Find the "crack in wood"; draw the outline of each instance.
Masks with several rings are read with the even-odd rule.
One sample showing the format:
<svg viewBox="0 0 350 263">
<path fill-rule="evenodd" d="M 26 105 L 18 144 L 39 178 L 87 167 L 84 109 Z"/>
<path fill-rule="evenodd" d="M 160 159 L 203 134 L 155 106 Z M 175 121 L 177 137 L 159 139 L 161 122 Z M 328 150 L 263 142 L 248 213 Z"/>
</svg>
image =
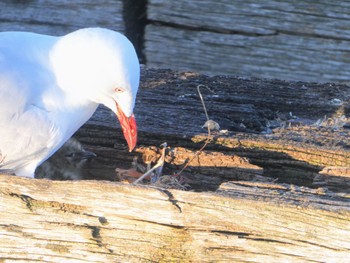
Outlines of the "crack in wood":
<svg viewBox="0 0 350 263">
<path fill-rule="evenodd" d="M 2 18 L 1 20 L 0 18 L 0 23 L 26 23 L 30 25 L 39 25 L 52 26 L 56 26 L 67 27 L 67 24 L 55 22 L 45 21 L 46 22 L 39 21 L 35 21 L 31 19 L 22 19 L 24 18 L 18 19 L 6 19 Z"/>
<path fill-rule="evenodd" d="M 96 226 L 87 225 L 87 224 L 84 226 L 91 230 L 91 240 L 95 241 L 97 245 L 98 246 L 105 249 L 110 253 L 114 253 L 114 251 L 112 249 L 108 248 L 106 244 L 104 242 L 103 244 L 102 237 L 100 231 L 101 230 L 100 227 Z"/>
<path fill-rule="evenodd" d="M 245 232 L 241 232 L 217 230 L 213 230 L 210 232 L 215 233 L 217 233 L 225 235 L 231 235 L 239 237 L 237 238 L 251 239 L 249 240 L 268 242 L 277 243 L 281 244 L 292 245 L 292 243 L 288 242 L 286 242 L 274 239 L 264 238 L 252 237 L 251 234 Z"/>
<path fill-rule="evenodd" d="M 181 208 L 178 204 L 178 200 L 175 199 L 173 195 L 169 190 L 165 189 L 155 188 L 158 190 L 162 193 L 163 193 L 168 197 L 168 201 L 175 207 L 179 210 L 180 213 L 182 213 L 182 209 Z"/>
<path fill-rule="evenodd" d="M 272 36 L 280 34 L 277 30 L 274 30 L 273 33 L 267 33 L 249 32 L 241 30 L 230 30 L 221 28 L 212 28 L 204 26 L 194 26 L 182 24 L 174 23 L 175 22 L 170 22 L 155 20 L 151 20 L 150 19 L 149 24 L 153 24 L 159 26 L 164 26 L 172 28 L 187 30 L 191 31 L 206 32 L 214 33 L 229 34 L 260 37 L 261 36 Z M 271 29 L 270 32 L 272 31 Z"/>
<path fill-rule="evenodd" d="M 11 197 L 15 197 L 21 199 L 21 201 L 25 203 L 26 207 L 32 212 L 34 212 L 33 209 L 33 203 L 34 199 L 29 196 L 22 194 L 11 193 L 9 194 Z"/>
<path fill-rule="evenodd" d="M 146 220 L 142 219 L 135 219 L 134 218 L 130 219 L 130 220 L 142 222 L 153 224 L 159 225 L 172 228 L 174 229 L 187 230 L 188 228 L 182 225 L 166 224 L 166 223 L 151 221 Z"/>
<path fill-rule="evenodd" d="M 281 241 L 273 239 L 263 238 L 259 238 L 247 237 L 246 239 L 254 240 L 255 241 L 259 241 L 272 243 L 276 243 L 288 245 L 293 245 L 293 243 Z"/>
<path fill-rule="evenodd" d="M 245 238 L 250 236 L 250 234 L 245 232 L 228 231 L 226 230 L 211 230 L 212 233 L 217 233 L 227 235 L 239 236 L 237 237 L 241 238 Z"/>
<path fill-rule="evenodd" d="M 85 207 L 67 203 L 62 203 L 55 201 L 49 201 L 37 200 L 28 195 L 22 194 L 12 193 L 8 193 L 9 196 L 18 198 L 23 202 L 24 202 L 27 208 L 32 212 L 34 212 L 34 208 L 43 207 L 41 208 L 47 207 L 54 208 L 52 209 L 57 209 L 64 213 L 70 213 L 88 216 L 90 216 L 98 219 L 100 223 L 105 222 L 107 223 L 107 220 L 102 219 L 100 220 L 98 216 L 92 215 L 85 213 L 83 213 Z"/>
</svg>

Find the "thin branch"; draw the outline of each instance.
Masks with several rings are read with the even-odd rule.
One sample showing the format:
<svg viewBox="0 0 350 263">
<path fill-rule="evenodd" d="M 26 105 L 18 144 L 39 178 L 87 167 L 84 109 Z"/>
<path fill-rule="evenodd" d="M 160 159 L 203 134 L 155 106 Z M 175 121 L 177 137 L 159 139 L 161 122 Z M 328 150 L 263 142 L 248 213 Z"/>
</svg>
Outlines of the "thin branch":
<svg viewBox="0 0 350 263">
<path fill-rule="evenodd" d="M 179 176 L 189 165 L 193 160 L 196 157 L 200 154 L 207 145 L 212 139 L 210 137 L 210 130 L 208 126 L 208 135 L 205 143 L 194 155 L 186 164 L 176 175 Z"/>
<path fill-rule="evenodd" d="M 167 143 L 166 142 L 161 145 L 163 147 L 162 152 L 162 154 L 157 163 L 154 167 L 149 170 L 136 180 L 132 183 L 135 184 L 136 184 L 143 180 L 145 178 L 158 168 L 162 167 L 164 165 L 165 157 L 165 152 L 167 145 Z M 160 175 L 158 174 L 157 176 L 159 177 Z"/>
<path fill-rule="evenodd" d="M 207 133 L 207 138 L 204 145 L 197 151 L 194 155 L 186 164 L 177 174 L 179 176 L 189 165 L 203 150 L 212 139 L 211 138 L 211 132 L 210 125 L 207 125 L 208 135 Z M 207 86 L 200 84 L 197 86 L 197 90 L 202 103 L 205 114 L 208 122 L 210 121 L 202 95 L 200 91 L 200 88 L 203 87 L 207 88 L 209 91 L 213 93 L 214 92 L 207 87 Z"/>
<path fill-rule="evenodd" d="M 203 106 L 204 110 L 207 120 L 208 121 L 210 120 L 208 115 L 206 107 L 201 93 L 200 90 L 201 87 L 205 87 L 207 89 L 211 92 L 213 93 L 213 91 L 209 89 L 206 85 L 200 84 L 197 86 L 197 90 Z"/>
</svg>

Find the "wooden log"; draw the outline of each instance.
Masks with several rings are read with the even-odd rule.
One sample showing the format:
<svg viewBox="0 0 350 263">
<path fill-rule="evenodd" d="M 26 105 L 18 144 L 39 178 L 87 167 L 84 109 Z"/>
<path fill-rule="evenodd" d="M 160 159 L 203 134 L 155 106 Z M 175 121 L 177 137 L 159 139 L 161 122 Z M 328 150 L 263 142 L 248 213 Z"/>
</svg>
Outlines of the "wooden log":
<svg viewBox="0 0 350 263">
<path fill-rule="evenodd" d="M 63 35 L 80 28 L 89 27 L 104 27 L 123 32 L 125 28 L 122 12 L 123 8 L 121 0 L 116 1 L 112 0 L 106 0 L 95 3 L 84 0 L 80 0 L 72 2 L 64 0 L 56 1 L 46 1 L 41 0 L 37 1 L 4 1 L 0 2 L 0 31 L 30 31 L 38 33 L 57 35 Z"/>
<path fill-rule="evenodd" d="M 315 1 L 311 3 L 301 3 L 287 0 L 281 1 L 271 1 L 263 4 L 259 1 L 231 1 L 227 0 L 213 1 L 209 0 L 201 1 L 170 1 L 150 0 L 148 6 L 147 13 L 150 24 L 146 27 L 145 38 L 145 52 L 148 66 L 158 67 L 162 68 L 167 67 L 184 70 L 194 70 L 212 75 L 225 74 L 253 77 L 311 81 L 349 81 L 348 68 L 350 61 L 347 55 L 349 34 L 347 24 L 350 11 L 348 4 L 334 5 L 325 1 Z"/>
<path fill-rule="evenodd" d="M 65 262 L 211 262 L 216 261 L 243 262 L 315 261 L 319 262 L 344 261 L 350 252 L 350 179 L 349 122 L 348 118 L 350 89 L 344 85 L 326 84 L 250 79 L 220 76 L 210 77 L 193 73 L 143 69 L 141 85 L 137 99 L 135 111 L 139 129 L 139 144 L 134 154 L 128 152 L 116 119 L 107 108 L 100 107 L 92 119 L 75 134 L 87 149 L 94 151 L 99 156 L 89 164 L 86 177 L 89 181 L 61 181 L 35 180 L 0 174 L 0 261 Z M 140 164 L 144 165 L 159 158 L 159 145 L 166 141 L 168 145 L 163 175 L 173 178 L 191 157 L 196 156 L 181 175 L 190 192 L 161 187 L 115 183 L 90 179 L 119 180 L 114 168 L 130 168 L 134 157 L 138 156 Z M 202 152 L 196 155 L 196 151 L 202 147 L 208 136 L 202 126 L 206 119 L 197 91 L 198 84 L 207 85 L 214 93 L 201 89 L 210 117 L 221 125 L 222 132 L 212 132 L 210 141 Z"/>
<path fill-rule="evenodd" d="M 4 262 L 26 261 L 35 262 L 199 262 L 227 261 L 236 262 L 248 260 L 252 262 L 306 261 L 328 262 L 333 261 L 341 262 L 348 257 L 350 248 L 350 211 L 348 198 L 324 195 L 304 189 L 291 188 L 265 184 L 234 184 L 223 186 L 218 194 L 159 189 L 92 181 L 64 182 L 36 180 L 7 176 L 0 176 L 0 259 Z"/>
</svg>

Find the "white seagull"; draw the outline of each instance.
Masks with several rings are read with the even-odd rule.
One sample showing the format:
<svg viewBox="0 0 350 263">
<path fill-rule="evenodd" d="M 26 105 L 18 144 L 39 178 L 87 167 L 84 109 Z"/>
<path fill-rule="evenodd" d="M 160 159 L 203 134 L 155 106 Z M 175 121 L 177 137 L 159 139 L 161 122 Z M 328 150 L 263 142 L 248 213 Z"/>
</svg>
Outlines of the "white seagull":
<svg viewBox="0 0 350 263">
<path fill-rule="evenodd" d="M 72 135 L 80 127 L 91 117 L 100 103 L 109 108 L 117 115 L 130 151 L 135 147 L 137 139 L 137 127 L 133 112 L 140 76 L 140 68 L 137 56 L 133 46 L 126 37 L 119 33 L 107 29 L 97 28 L 87 28 L 73 32 L 62 37 L 56 37 L 25 32 L 6 32 L 0 33 L 0 173 L 13 173 L 20 176 L 33 177 L 35 169 L 65 143 Z"/>
</svg>

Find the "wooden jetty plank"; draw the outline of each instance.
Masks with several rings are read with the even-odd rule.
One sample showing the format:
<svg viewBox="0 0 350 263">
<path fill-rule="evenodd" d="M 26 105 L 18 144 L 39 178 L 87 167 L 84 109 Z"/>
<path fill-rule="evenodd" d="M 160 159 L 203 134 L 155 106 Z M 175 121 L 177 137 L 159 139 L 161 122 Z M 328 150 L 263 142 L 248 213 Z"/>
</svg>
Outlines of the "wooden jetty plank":
<svg viewBox="0 0 350 263">
<path fill-rule="evenodd" d="M 227 33 L 238 33 L 256 35 L 275 35 L 281 33 L 288 33 L 298 35 L 308 35 L 316 37 L 333 38 L 345 40 L 349 40 L 349 30 L 350 4 L 346 2 L 334 4 L 324 0 L 320 0 L 311 2 L 297 2 L 290 0 L 262 2 L 254 0 L 245 1 L 241 0 L 233 2 L 229 0 L 210 1 L 212 0 L 175 1 L 149 0 L 147 12 L 149 20 L 158 22 L 173 24 L 174 26 L 185 27 L 192 27 L 201 31 L 209 31 Z"/>
<path fill-rule="evenodd" d="M 349 81 L 348 69 L 350 61 L 348 57 L 349 25 L 350 8 L 349 4 L 345 3 L 335 5 L 325 1 L 318 1 L 310 3 L 301 3 L 287 0 L 264 3 L 257 1 L 231 1 L 227 0 L 213 1 L 171 1 L 149 0 L 147 12 L 150 23 L 146 28 L 145 37 L 145 53 L 148 66 L 186 70 L 193 70 L 212 75 L 225 74 L 253 77 L 324 82 L 329 81 Z"/>
<path fill-rule="evenodd" d="M 63 35 L 80 28 L 97 26 L 102 27 L 106 27 L 114 30 L 123 32 L 125 28 L 122 11 L 123 7 L 121 0 L 105 0 L 97 2 L 85 1 L 87 0 L 69 1 L 64 0 L 56 1 L 48 1 L 41 0 L 37 1 L 4 1 L 0 2 L 0 31 L 29 31 L 48 34 L 59 35 Z"/>
</svg>

